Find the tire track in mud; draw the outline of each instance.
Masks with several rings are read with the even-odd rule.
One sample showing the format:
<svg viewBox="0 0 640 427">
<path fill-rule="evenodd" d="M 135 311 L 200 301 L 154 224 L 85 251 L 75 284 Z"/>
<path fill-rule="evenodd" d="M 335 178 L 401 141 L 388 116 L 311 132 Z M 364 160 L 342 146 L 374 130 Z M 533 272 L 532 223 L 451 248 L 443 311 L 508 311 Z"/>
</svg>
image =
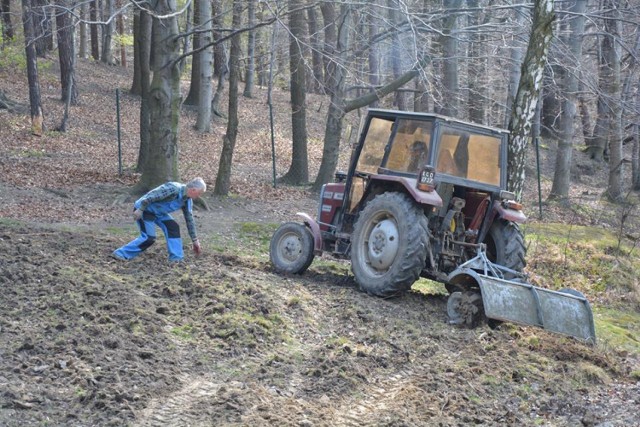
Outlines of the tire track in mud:
<svg viewBox="0 0 640 427">
<path fill-rule="evenodd" d="M 381 420 L 379 414 L 389 409 L 398 408 L 398 397 L 402 395 L 406 389 L 415 389 L 416 374 L 411 370 L 403 370 L 393 375 L 380 379 L 380 378 L 371 385 L 366 396 L 357 400 L 349 399 L 333 412 L 337 416 L 331 422 L 331 424 L 354 427 L 367 425 L 368 421 Z"/>
<path fill-rule="evenodd" d="M 132 426 L 149 427 L 209 425 L 210 421 L 207 421 L 207 413 L 201 414 L 192 409 L 201 403 L 216 396 L 222 385 L 202 378 L 189 375 L 184 375 L 181 381 L 183 385 L 180 389 L 168 396 L 160 396 L 151 401 L 147 407 L 140 413 L 136 414 L 136 420 Z"/>
</svg>

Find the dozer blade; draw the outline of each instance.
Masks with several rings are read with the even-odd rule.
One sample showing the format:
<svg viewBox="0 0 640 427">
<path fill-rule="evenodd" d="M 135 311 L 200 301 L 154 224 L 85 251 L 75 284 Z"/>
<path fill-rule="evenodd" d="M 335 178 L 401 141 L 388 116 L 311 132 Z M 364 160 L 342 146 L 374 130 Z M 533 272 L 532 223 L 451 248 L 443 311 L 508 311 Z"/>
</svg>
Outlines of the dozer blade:
<svg viewBox="0 0 640 427">
<path fill-rule="evenodd" d="M 586 298 L 576 291 L 570 290 L 559 292 L 533 286 L 520 279 L 512 280 L 507 280 L 486 275 L 469 268 L 459 268 L 449 276 L 449 283 L 469 283 L 470 277 L 477 283 L 481 291 L 483 307 L 486 317 L 494 319 L 541 327 L 550 331 L 574 337 L 591 344 L 595 344 L 596 340 L 592 310 Z"/>
</svg>

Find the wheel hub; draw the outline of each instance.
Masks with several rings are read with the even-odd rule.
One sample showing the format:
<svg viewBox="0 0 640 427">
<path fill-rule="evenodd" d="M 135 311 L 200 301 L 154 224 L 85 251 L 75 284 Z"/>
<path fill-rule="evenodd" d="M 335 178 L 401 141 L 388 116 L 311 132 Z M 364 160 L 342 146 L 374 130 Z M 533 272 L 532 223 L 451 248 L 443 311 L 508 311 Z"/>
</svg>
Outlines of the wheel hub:
<svg viewBox="0 0 640 427">
<path fill-rule="evenodd" d="M 371 267 L 380 270 L 386 270 L 391 266 L 397 255 L 399 242 L 398 235 L 398 231 L 395 222 L 389 219 L 385 219 L 374 226 L 370 234 L 368 242 L 368 256 Z"/>
<path fill-rule="evenodd" d="M 282 257 L 288 261 L 293 262 L 297 260 L 300 256 L 302 252 L 302 244 L 299 238 L 295 234 L 291 234 L 283 237 L 281 244 L 281 251 Z"/>
</svg>

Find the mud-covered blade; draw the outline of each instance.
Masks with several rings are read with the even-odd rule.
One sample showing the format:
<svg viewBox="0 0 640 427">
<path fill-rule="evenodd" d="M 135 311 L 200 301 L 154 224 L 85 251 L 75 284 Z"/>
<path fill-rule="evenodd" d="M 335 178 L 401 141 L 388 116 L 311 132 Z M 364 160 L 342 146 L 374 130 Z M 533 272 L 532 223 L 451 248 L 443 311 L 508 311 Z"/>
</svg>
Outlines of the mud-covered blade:
<svg viewBox="0 0 640 427">
<path fill-rule="evenodd" d="M 537 287 L 527 283 L 501 279 L 485 275 L 469 269 L 464 269 L 458 273 L 473 277 L 480 287 L 485 314 L 488 318 L 541 327 L 549 331 L 571 336 L 594 345 L 596 340 L 592 310 L 586 298 L 578 293 L 559 292 Z M 451 279 L 459 274 L 452 274 Z"/>
</svg>

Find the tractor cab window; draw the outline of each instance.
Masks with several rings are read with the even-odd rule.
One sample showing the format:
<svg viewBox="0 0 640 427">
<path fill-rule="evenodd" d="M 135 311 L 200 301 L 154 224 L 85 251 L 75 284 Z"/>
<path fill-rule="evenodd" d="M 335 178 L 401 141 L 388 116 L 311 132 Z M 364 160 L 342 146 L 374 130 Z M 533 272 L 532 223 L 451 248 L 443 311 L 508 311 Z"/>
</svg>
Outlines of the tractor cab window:
<svg viewBox="0 0 640 427">
<path fill-rule="evenodd" d="M 499 186 L 501 177 L 500 160 L 501 139 L 490 135 L 474 134 L 445 126 L 443 126 L 440 138 L 436 163 L 436 169 L 437 173 L 447 174 L 488 184 Z"/>
<path fill-rule="evenodd" d="M 353 211 L 360 201 L 364 193 L 366 187 L 367 181 L 366 177 L 370 174 L 376 174 L 384 157 L 386 147 L 390 139 L 394 121 L 380 118 L 372 118 L 369 124 L 365 140 L 356 166 L 356 170 L 352 180 L 349 198 L 349 212 Z"/>
<path fill-rule="evenodd" d="M 389 141 L 392 129 L 393 121 L 379 118 L 372 118 L 367 131 L 367 135 L 357 164 L 356 171 L 369 174 L 375 174 L 380 166 L 385 152 L 385 148 Z"/>
<path fill-rule="evenodd" d="M 385 167 L 390 170 L 417 174 L 419 170 L 427 164 L 429 158 L 429 154 L 432 126 L 432 122 L 417 120 L 412 120 L 402 119 L 398 121 L 398 128 L 394 138 L 387 162 Z"/>
</svg>

